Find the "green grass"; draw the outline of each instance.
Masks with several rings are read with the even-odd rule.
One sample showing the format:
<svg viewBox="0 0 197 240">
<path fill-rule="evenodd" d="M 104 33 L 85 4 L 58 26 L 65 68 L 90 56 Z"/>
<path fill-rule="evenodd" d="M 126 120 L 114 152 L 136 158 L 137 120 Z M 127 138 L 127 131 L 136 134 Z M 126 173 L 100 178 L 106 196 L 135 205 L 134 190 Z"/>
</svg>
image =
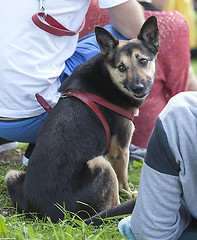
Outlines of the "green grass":
<svg viewBox="0 0 197 240">
<path fill-rule="evenodd" d="M 195 73 L 197 76 L 197 58 L 192 58 L 191 63 Z"/>
<path fill-rule="evenodd" d="M 11 202 L 7 193 L 6 188 L 4 183 L 4 179 L 7 172 L 11 169 L 21 169 L 22 167 L 18 166 L 14 161 L 11 165 L 5 167 L 5 165 L 0 167 L 0 214 L 0 240 L 7 239 L 15 239 L 19 240 L 28 239 L 40 240 L 38 239 L 47 240 L 47 239 L 54 240 L 52 239 L 59 240 L 69 239 L 80 240 L 95 240 L 120 239 L 124 239 L 119 232 L 117 227 L 118 223 L 118 220 L 110 221 L 106 224 L 106 223 L 99 227 L 96 227 L 89 225 L 84 224 L 82 221 L 78 221 L 77 219 L 72 219 L 69 215 L 65 216 L 65 220 L 53 225 L 49 218 L 46 222 L 38 219 L 35 215 L 32 220 L 27 218 L 23 215 L 16 213 L 15 209 L 11 207 Z M 141 164 L 135 163 L 135 165 L 129 167 L 129 183 L 132 189 L 137 191 L 141 169 Z M 27 145 L 21 144 L 15 151 L 21 152 L 21 159 L 25 149 Z M 77 221 L 79 227 L 74 227 Z"/>
<path fill-rule="evenodd" d="M 2 220 L 1 225 L 1 231 L 0 238 L 17 239 L 57 239 L 74 239 L 78 240 L 85 239 L 123 239 L 117 229 L 117 223 L 111 224 L 105 224 L 104 226 L 96 228 L 92 226 L 88 226 L 82 222 L 78 222 L 81 224 L 77 227 L 74 227 L 75 220 L 68 223 L 67 220 L 59 222 L 58 224 L 52 224 L 49 219 L 45 224 L 43 221 L 36 219 L 30 221 L 23 217 L 15 214 L 11 217 L 7 217 Z"/>
</svg>

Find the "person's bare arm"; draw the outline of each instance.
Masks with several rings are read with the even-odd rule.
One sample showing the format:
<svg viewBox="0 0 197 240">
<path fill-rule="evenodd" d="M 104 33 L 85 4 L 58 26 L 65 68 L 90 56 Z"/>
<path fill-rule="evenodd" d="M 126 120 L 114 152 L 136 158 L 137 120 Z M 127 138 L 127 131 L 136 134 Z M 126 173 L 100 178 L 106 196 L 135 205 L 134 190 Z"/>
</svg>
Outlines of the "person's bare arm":
<svg viewBox="0 0 197 240">
<path fill-rule="evenodd" d="M 161 9 L 167 4 L 168 0 L 152 0 L 152 3 L 159 8 L 161 8 Z"/>
<path fill-rule="evenodd" d="M 190 65 L 188 73 L 188 91 L 197 91 L 197 77 L 194 72 L 193 67 Z"/>
<path fill-rule="evenodd" d="M 106 9 L 111 20 L 112 26 L 120 33 L 126 38 L 130 39 L 136 37 L 138 34 L 141 27 L 145 20 L 143 7 L 135 0 L 130 0 L 126 2 L 111 8 Z"/>
</svg>

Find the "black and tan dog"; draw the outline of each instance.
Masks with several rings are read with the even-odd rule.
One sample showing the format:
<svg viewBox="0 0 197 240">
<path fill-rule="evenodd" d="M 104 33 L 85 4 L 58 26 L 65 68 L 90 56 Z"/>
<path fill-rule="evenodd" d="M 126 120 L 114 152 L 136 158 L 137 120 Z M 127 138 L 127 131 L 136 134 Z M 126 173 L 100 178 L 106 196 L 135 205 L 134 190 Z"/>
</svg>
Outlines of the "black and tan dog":
<svg viewBox="0 0 197 240">
<path fill-rule="evenodd" d="M 107 142 L 105 130 L 98 116 L 82 101 L 75 97 L 65 97 L 53 108 L 43 123 L 38 137 L 36 146 L 30 159 L 26 172 L 20 171 L 10 171 L 6 176 L 5 182 L 12 201 L 20 211 L 37 213 L 41 216 L 50 216 L 53 222 L 65 217 L 59 206 L 63 206 L 67 211 L 75 213 L 79 212 L 79 216 L 83 218 L 87 217 L 83 210 L 87 211 L 91 215 L 95 214 L 93 210 L 79 201 L 91 206 L 94 210 L 98 212 L 118 206 L 113 214 L 131 212 L 135 201 L 129 201 L 123 207 L 119 201 L 119 188 L 129 190 L 127 172 L 129 156 L 129 146 L 134 128 L 133 122 L 120 114 L 98 104 L 97 105 L 107 120 L 110 128 L 111 136 L 109 151 L 105 154 Z M 68 90 L 83 91 L 95 94 L 101 97 L 125 110 L 138 114 L 138 108 L 143 102 L 151 89 L 156 69 L 156 57 L 159 45 L 157 21 L 155 17 L 150 17 L 143 25 L 137 38 L 130 41 L 120 41 L 115 38 L 107 31 L 99 26 L 95 28 L 96 36 L 101 52 L 93 58 L 76 68 L 71 76 L 60 86 L 60 92 L 64 93 Z M 108 156 L 109 162 L 105 159 L 104 155 Z"/>
</svg>

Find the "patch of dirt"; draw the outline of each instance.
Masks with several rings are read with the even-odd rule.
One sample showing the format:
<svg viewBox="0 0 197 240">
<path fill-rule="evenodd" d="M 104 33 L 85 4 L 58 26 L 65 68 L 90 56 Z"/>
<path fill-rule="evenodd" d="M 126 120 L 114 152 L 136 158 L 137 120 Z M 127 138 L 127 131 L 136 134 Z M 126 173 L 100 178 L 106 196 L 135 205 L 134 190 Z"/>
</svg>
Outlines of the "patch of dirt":
<svg viewBox="0 0 197 240">
<path fill-rule="evenodd" d="M 0 168 L 15 167 L 17 165 L 18 167 L 22 166 L 22 161 L 23 155 L 25 151 L 25 149 L 16 148 L 18 149 L 7 151 L 3 151 L 5 152 L 0 153 Z"/>
</svg>

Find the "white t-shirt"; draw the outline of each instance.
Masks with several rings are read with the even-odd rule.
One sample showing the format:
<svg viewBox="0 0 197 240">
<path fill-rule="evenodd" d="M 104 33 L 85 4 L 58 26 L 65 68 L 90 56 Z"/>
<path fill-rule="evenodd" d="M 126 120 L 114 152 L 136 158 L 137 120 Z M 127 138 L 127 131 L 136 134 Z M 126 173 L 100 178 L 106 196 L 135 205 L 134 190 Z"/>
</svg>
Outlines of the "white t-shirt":
<svg viewBox="0 0 197 240">
<path fill-rule="evenodd" d="M 36 100 L 35 95 L 37 92 L 42 95 L 51 106 L 55 105 L 59 97 L 58 89 L 60 85 L 58 78 L 64 68 L 65 61 L 74 53 L 79 35 L 71 36 L 55 36 L 44 31 L 35 26 L 31 18 L 33 14 L 39 12 L 39 0 L 12 0 L 1 2 L 0 13 L 1 18 L 0 25 L 0 117 L 21 118 L 26 118 L 39 115 L 45 111 Z M 51 15 L 63 25 L 73 31 L 78 30 L 84 18 L 89 6 L 90 0 L 44 0 L 43 4 L 47 10 L 47 12 Z M 109 8 L 120 4 L 129 0 L 99 0 L 99 4 L 101 8 Z"/>
</svg>

